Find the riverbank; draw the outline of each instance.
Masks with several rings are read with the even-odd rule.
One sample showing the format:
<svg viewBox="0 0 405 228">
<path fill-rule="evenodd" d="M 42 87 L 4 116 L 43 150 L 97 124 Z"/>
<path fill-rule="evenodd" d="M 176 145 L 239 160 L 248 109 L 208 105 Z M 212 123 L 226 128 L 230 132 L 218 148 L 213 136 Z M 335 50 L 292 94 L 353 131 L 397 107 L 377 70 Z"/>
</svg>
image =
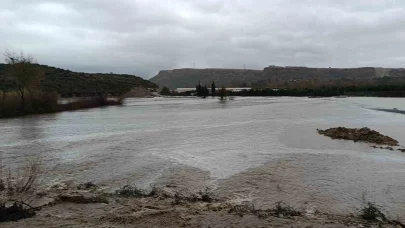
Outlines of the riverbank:
<svg viewBox="0 0 405 228">
<path fill-rule="evenodd" d="M 112 227 L 116 228 L 125 227 L 213 227 L 303 227 L 327 227 L 331 228 L 344 227 L 404 227 L 401 223 L 394 221 L 381 221 L 377 219 L 366 220 L 359 215 L 340 215 L 323 213 L 310 207 L 302 211 L 298 211 L 283 203 L 278 203 L 268 209 L 260 209 L 248 202 L 236 203 L 231 200 L 227 201 L 215 198 L 210 192 L 190 193 L 184 193 L 168 188 L 155 188 L 153 192 L 142 195 L 138 192 L 130 190 L 125 192 L 121 189 L 117 193 L 109 194 L 102 190 L 107 186 L 99 186 L 90 184 L 75 186 L 70 183 L 55 186 L 36 192 L 35 198 L 31 198 L 31 205 L 37 209 L 33 217 L 13 222 L 0 223 L 2 227 L 30 227 L 34 228 L 53 227 Z"/>
<path fill-rule="evenodd" d="M 14 221 L 1 222 L 7 215 L 0 213 L 0 227 L 31 227 L 35 228 L 60 227 L 111 227 L 115 228 L 128 227 L 270 227 L 311 227 L 316 228 L 327 227 L 331 228 L 346 227 L 380 227 L 389 228 L 405 227 L 403 223 L 398 218 L 387 213 L 387 208 L 365 201 L 368 196 L 362 196 L 364 202 L 358 201 L 354 209 L 347 206 L 339 207 L 337 201 L 343 200 L 320 193 L 318 188 L 300 185 L 302 178 L 298 173 L 300 169 L 290 164 L 281 164 L 277 162 L 276 166 L 269 164 L 241 173 L 221 181 L 216 188 L 209 188 L 209 174 L 193 168 L 182 167 L 168 172 L 148 188 L 139 188 L 135 185 L 127 184 L 117 188 L 109 185 L 89 182 L 78 184 L 71 179 L 47 185 L 41 185 L 41 177 L 49 172 L 43 170 L 37 173 L 36 180 L 30 188 L 22 193 L 15 193 L 11 196 L 7 195 L 8 184 L 0 192 L 2 196 L 1 200 L 10 206 L 15 202 L 25 202 L 20 205 L 26 209 L 28 217 Z"/>
<path fill-rule="evenodd" d="M 58 95 L 51 93 L 39 93 L 32 96 L 28 99 L 24 98 L 24 103 L 21 103 L 21 98 L 14 95 L 4 97 L 0 104 L 0 118 L 9 118 L 32 115 L 54 113 L 77 110 L 94 108 L 107 106 L 122 105 L 123 103 L 123 98 L 108 98 L 103 96 L 99 96 L 83 98 L 79 98 L 72 102 L 62 103 L 58 102 Z"/>
</svg>

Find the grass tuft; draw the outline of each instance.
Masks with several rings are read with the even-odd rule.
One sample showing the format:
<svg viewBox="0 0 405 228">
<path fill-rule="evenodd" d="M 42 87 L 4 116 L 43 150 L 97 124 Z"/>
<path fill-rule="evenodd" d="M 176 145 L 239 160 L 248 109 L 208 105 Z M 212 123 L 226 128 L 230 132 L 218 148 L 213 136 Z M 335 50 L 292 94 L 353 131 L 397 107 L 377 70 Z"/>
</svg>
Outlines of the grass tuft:
<svg viewBox="0 0 405 228">
<path fill-rule="evenodd" d="M 134 185 L 126 185 L 115 191 L 116 194 L 120 196 L 127 197 L 131 197 L 140 198 L 150 196 L 150 192 L 149 194 L 146 190 L 142 189 L 139 188 Z"/>
</svg>

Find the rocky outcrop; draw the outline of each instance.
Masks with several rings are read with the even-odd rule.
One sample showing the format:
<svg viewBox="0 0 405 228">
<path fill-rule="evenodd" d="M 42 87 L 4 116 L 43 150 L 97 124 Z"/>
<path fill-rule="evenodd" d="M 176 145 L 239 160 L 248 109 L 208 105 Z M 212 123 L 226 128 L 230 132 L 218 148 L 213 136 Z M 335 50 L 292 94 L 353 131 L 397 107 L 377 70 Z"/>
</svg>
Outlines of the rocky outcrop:
<svg viewBox="0 0 405 228">
<path fill-rule="evenodd" d="M 174 89 L 175 88 L 194 88 L 199 81 L 204 85 L 210 86 L 213 80 L 218 87 L 222 86 L 231 87 L 241 87 L 246 86 L 247 83 L 260 80 L 262 77 L 262 71 L 258 70 L 225 69 L 193 69 L 187 68 L 183 69 L 165 70 L 159 72 L 159 74 L 149 80 L 157 84 L 161 87 L 165 86 L 166 87 Z"/>
<path fill-rule="evenodd" d="M 400 145 L 398 141 L 388 136 L 383 135 L 378 132 L 365 127 L 366 128 L 352 128 L 339 127 L 335 128 L 331 128 L 326 130 L 322 130 L 318 129 L 317 130 L 319 134 L 327 136 L 333 139 L 338 139 L 351 140 L 356 142 L 359 141 L 373 143 L 383 145 L 396 146 Z"/>
<path fill-rule="evenodd" d="M 405 77 L 405 69 L 381 68 L 368 67 L 356 68 L 320 68 L 298 67 L 290 67 L 270 66 L 260 70 L 226 69 L 195 69 L 187 68 L 183 69 L 165 70 L 160 71 L 157 75 L 150 80 L 161 87 L 165 86 L 171 88 L 193 88 L 199 80 L 203 84 L 210 85 L 214 80 L 217 86 L 236 87 L 261 87 L 282 86 L 286 83 L 293 83 L 307 86 L 312 83 L 316 83 L 321 84 L 326 82 L 335 81 L 338 86 L 344 83 L 355 83 L 361 81 L 369 81 L 373 79 L 385 77 Z"/>
</svg>

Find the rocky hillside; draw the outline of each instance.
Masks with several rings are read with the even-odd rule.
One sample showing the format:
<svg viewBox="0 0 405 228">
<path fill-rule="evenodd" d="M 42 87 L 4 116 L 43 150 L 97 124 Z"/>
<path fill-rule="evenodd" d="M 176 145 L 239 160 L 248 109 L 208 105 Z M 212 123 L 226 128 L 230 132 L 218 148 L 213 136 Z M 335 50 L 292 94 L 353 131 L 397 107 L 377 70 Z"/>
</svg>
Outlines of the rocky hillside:
<svg viewBox="0 0 405 228">
<path fill-rule="evenodd" d="M 318 68 L 296 67 L 285 67 L 272 66 L 259 70 L 223 69 L 184 69 L 164 70 L 150 80 L 161 87 L 164 86 L 171 88 L 183 88 L 194 87 L 196 83 L 200 80 L 202 84 L 210 85 L 214 80 L 217 86 L 236 87 L 250 86 L 253 87 L 269 87 L 274 86 L 279 87 L 287 84 L 306 85 L 313 83 L 323 84 L 324 83 L 343 83 L 347 84 L 372 81 L 374 79 L 384 77 L 405 77 L 405 69 L 373 68 L 375 67 L 353 68 Z"/>
<path fill-rule="evenodd" d="M 171 88 L 186 88 L 195 87 L 196 83 L 200 80 L 202 84 L 210 85 L 214 80 L 217 85 L 224 85 L 228 86 L 239 87 L 247 83 L 260 80 L 262 76 L 262 71 L 258 70 L 225 69 L 197 69 L 185 68 L 187 69 L 182 69 L 166 70 L 160 71 L 159 74 L 151 79 L 149 80 L 157 84 L 161 87 L 165 86 Z"/>
<path fill-rule="evenodd" d="M 101 93 L 115 94 L 117 95 L 125 93 L 136 87 L 156 88 L 158 86 L 152 82 L 133 75 L 113 74 L 91 73 L 80 73 L 44 65 L 40 65 L 45 74 L 45 78 L 41 83 L 42 90 L 47 91 L 54 91 L 64 96 L 69 96 L 73 94 L 80 96 L 83 95 L 89 95 Z M 13 90 L 13 86 L 12 83 L 7 83 L 1 76 L 4 74 L 7 64 L 0 64 L 0 89 Z"/>
</svg>

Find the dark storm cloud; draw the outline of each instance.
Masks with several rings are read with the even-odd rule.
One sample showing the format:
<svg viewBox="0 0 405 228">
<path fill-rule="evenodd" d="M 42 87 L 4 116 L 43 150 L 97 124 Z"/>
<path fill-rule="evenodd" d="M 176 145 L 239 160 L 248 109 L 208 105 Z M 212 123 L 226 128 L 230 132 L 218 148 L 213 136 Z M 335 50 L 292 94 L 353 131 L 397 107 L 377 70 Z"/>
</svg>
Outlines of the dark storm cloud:
<svg viewBox="0 0 405 228">
<path fill-rule="evenodd" d="M 269 65 L 300 65 L 320 67 L 347 67 L 370 66 L 403 67 L 405 59 L 405 2 L 401 0 L 261 0 L 254 1 L 244 0 L 122 0 L 3 0 L 0 9 L 0 49 L 23 50 L 34 55 L 40 63 L 87 72 L 111 72 L 136 74 L 148 78 L 156 74 L 159 70 L 186 67 L 214 67 L 241 68 L 245 65 L 249 68 L 260 69 Z"/>
</svg>

